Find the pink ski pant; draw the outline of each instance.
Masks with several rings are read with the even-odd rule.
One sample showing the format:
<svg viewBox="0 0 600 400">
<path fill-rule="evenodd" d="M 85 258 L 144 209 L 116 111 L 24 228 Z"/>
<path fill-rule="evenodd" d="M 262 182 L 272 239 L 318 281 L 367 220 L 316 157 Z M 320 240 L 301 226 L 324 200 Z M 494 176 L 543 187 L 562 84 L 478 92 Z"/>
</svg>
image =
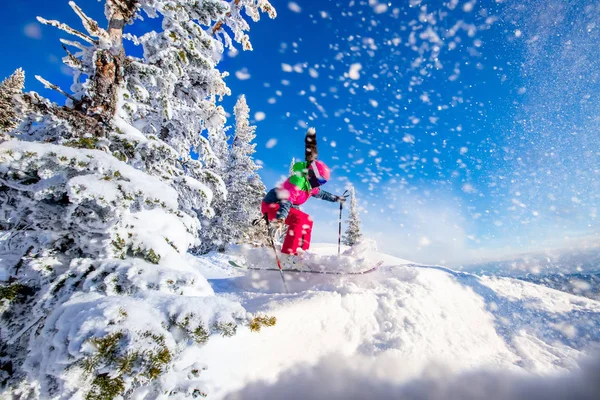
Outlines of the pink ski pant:
<svg viewBox="0 0 600 400">
<path fill-rule="evenodd" d="M 312 218 L 307 214 L 295 208 L 291 208 L 284 224 L 288 225 L 288 230 L 281 249 L 281 253 L 296 255 L 298 247 L 304 250 L 309 250 L 313 223 Z M 267 215 L 270 221 L 275 219 L 280 204 L 274 203 L 268 203 L 262 202 L 261 209 L 262 213 Z"/>
</svg>

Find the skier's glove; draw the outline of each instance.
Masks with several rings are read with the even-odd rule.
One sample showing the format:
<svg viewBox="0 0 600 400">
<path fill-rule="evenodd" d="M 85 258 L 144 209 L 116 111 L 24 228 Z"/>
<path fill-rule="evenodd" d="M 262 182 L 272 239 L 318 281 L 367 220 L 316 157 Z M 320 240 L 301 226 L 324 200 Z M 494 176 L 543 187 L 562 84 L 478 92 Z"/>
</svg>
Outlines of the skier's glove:
<svg viewBox="0 0 600 400">
<path fill-rule="evenodd" d="M 346 195 L 338 196 L 337 197 L 336 201 L 342 203 L 342 204 L 346 202 L 349 195 L 345 194 Z"/>
</svg>

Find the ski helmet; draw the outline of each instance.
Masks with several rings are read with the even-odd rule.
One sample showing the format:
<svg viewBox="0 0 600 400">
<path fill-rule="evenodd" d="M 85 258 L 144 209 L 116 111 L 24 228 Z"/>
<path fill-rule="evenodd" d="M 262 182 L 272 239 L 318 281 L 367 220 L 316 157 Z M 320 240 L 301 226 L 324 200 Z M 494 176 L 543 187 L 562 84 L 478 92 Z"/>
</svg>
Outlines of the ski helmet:
<svg viewBox="0 0 600 400">
<path fill-rule="evenodd" d="M 316 187 L 320 186 L 324 184 L 329 180 L 330 176 L 330 171 L 326 164 L 319 160 L 314 160 L 310 165 L 308 169 L 309 182 L 310 182 L 312 187 Z"/>
</svg>

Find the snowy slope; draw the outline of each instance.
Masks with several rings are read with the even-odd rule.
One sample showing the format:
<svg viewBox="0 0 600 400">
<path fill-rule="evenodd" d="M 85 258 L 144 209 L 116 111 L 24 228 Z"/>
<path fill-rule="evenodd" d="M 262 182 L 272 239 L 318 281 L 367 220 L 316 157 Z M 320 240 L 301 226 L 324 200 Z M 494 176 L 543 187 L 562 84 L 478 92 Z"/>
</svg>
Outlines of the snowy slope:
<svg viewBox="0 0 600 400">
<path fill-rule="evenodd" d="M 366 374 L 383 383 L 398 385 L 442 371 L 445 376 L 485 369 L 494 371 L 500 369 L 521 376 L 523 372 L 548 375 L 577 369 L 578 359 L 600 340 L 600 302 L 509 278 L 480 277 L 439 267 L 422 266 L 372 251 L 368 256 L 371 261 L 383 260 L 384 264 L 374 273 L 358 276 L 340 276 L 309 274 L 286 274 L 290 294 L 284 294 L 279 272 L 234 270 L 226 264 L 227 256 L 214 255 L 210 258 L 197 259 L 196 264 L 220 295 L 240 301 L 250 312 L 263 312 L 277 317 L 277 325 L 259 333 L 239 332 L 234 338 L 214 338 L 205 346 L 187 354 L 181 367 L 200 359 L 209 366 L 201 378 L 208 384 L 210 398 L 279 398 L 277 382 L 288 382 L 290 375 L 299 374 L 305 384 L 334 385 L 318 393 L 305 387 L 309 394 L 322 393 L 324 399 L 336 392 L 342 398 L 359 398 L 344 390 L 350 381 Z M 316 246 L 313 252 L 331 254 L 337 251 L 336 246 Z M 319 376 L 337 376 L 337 380 L 316 379 L 313 371 L 320 371 Z"/>
</svg>

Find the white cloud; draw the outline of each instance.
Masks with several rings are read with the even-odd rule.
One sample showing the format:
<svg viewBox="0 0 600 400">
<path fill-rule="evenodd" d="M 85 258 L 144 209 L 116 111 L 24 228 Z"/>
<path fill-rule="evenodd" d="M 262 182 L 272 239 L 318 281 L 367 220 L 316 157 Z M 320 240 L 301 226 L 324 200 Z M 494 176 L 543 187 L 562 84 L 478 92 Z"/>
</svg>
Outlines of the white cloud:
<svg viewBox="0 0 600 400">
<path fill-rule="evenodd" d="M 250 79 L 251 76 L 246 68 L 244 68 L 235 72 L 236 77 L 240 80 L 245 80 Z"/>
<path fill-rule="evenodd" d="M 302 12 L 301 11 L 301 8 L 297 3 L 293 2 L 289 2 L 288 4 L 288 8 L 292 11 L 298 13 Z"/>
<path fill-rule="evenodd" d="M 254 117 L 256 121 L 261 121 L 265 119 L 266 118 L 266 114 L 264 112 L 260 111 L 255 113 Z"/>
<path fill-rule="evenodd" d="M 25 36 L 26 36 L 33 39 L 38 39 L 38 40 L 42 38 L 41 27 L 40 29 L 40 24 L 34 22 L 27 24 L 24 28 L 24 32 Z"/>
</svg>

